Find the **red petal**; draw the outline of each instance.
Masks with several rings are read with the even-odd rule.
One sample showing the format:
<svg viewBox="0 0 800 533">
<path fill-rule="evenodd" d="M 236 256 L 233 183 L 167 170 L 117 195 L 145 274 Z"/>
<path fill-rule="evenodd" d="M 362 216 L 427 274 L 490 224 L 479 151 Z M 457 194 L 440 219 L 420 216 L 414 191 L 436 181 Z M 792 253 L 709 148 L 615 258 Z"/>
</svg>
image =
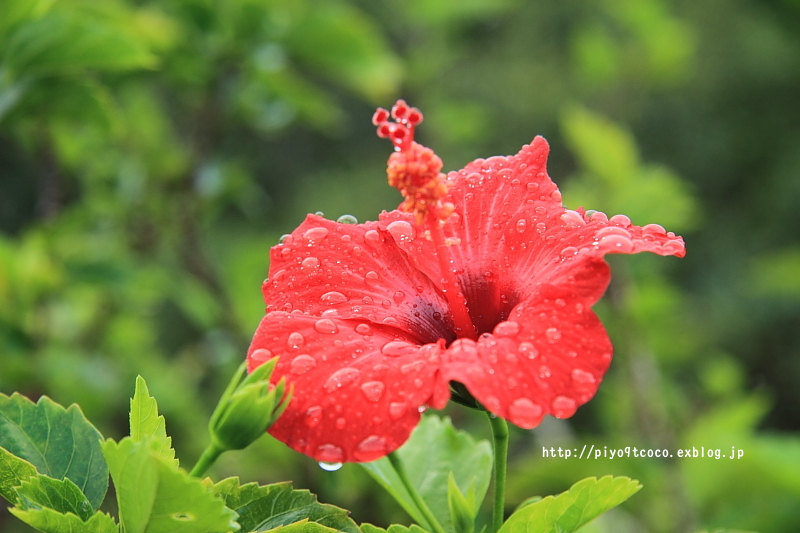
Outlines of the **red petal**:
<svg viewBox="0 0 800 533">
<path fill-rule="evenodd" d="M 294 394 L 287 410 L 269 430 L 272 435 L 297 451 L 324 462 L 368 462 L 384 456 L 404 443 L 420 418 L 419 408 L 427 403 L 441 404 L 441 391 L 446 382 L 440 382 L 439 363 L 443 345 L 436 343 L 420 346 L 410 337 L 397 337 L 398 330 L 359 320 L 330 319 L 273 311 L 262 320 L 248 352 L 248 367 L 250 371 L 274 356 L 280 356 L 273 378 L 274 383 L 284 376 L 294 387 Z"/>
<path fill-rule="evenodd" d="M 604 292 L 610 276 L 608 266 L 601 259 L 588 259 L 573 271 L 573 277 L 558 285 L 544 284 L 538 287 L 531 298 L 514 307 L 508 320 L 497 324 L 492 334 L 486 333 L 476 342 L 460 339 L 451 345 L 444 356 L 444 377 L 464 384 L 475 398 L 492 412 L 524 428 L 536 427 L 544 415 L 549 414 L 562 418 L 570 417 L 577 407 L 588 401 L 595 393 L 611 361 L 612 347 L 605 331 L 596 316 L 589 308 Z"/>
<path fill-rule="evenodd" d="M 269 311 L 297 312 L 318 317 L 356 318 L 396 327 L 413 336 L 421 344 L 447 338 L 452 328 L 448 322 L 448 307 L 445 299 L 431 281 L 414 267 L 392 237 L 375 222 L 364 224 L 341 224 L 310 214 L 303 223 L 282 243 L 272 248 L 269 280 L 262 287 Z M 390 228 L 400 242 L 404 231 L 411 238 L 415 230 L 408 224 L 404 223 Z"/>
</svg>

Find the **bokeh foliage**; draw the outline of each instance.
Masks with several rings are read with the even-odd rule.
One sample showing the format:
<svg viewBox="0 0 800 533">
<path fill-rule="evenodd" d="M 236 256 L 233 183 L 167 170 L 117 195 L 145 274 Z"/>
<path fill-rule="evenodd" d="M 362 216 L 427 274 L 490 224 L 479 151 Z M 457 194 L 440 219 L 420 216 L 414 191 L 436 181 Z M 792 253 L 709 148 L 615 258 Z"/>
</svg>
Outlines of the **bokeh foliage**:
<svg viewBox="0 0 800 533">
<path fill-rule="evenodd" d="M 800 128 L 800 3 L 789 0 L 523 2 L 519 0 L 160 0 L 2 0 L 0 15 L 0 391 L 77 403 L 106 436 L 125 435 L 128 396 L 136 374 L 144 374 L 170 422 L 176 448 L 199 455 L 210 410 L 239 362 L 263 310 L 259 286 L 267 270 L 268 248 L 312 211 L 370 219 L 399 202 L 382 178 L 389 146 L 375 137 L 369 119 L 373 108 L 402 96 L 426 112 L 419 136 L 454 170 L 473 158 L 515 152 L 538 133 L 551 142 L 550 174 L 563 187 L 565 205 L 628 214 L 636 224 L 658 222 L 686 237 L 688 256 L 682 260 L 633 257 L 614 262 L 615 280 L 599 310 L 614 340 L 617 356 L 600 394 L 569 421 L 550 420 L 537 430 L 513 433 L 509 509 L 531 494 L 559 493 L 583 476 L 626 475 L 640 480 L 645 489 L 590 531 L 687 531 L 719 527 L 794 532 L 800 500 L 800 247 Z M 289 479 L 320 494 L 322 500 L 352 509 L 356 520 L 383 525 L 406 518 L 356 466 L 325 475 L 313 463 L 266 437 L 251 449 L 223 460 L 215 473 L 262 481 Z M 604 446 L 742 448 L 744 459 L 712 462 L 707 459 L 579 461 L 541 458 L 542 445 L 580 447 L 585 443 Z M 468 412 L 451 408 L 456 426 L 486 431 Z M 25 532 L 3 511 L 0 530 Z"/>
</svg>

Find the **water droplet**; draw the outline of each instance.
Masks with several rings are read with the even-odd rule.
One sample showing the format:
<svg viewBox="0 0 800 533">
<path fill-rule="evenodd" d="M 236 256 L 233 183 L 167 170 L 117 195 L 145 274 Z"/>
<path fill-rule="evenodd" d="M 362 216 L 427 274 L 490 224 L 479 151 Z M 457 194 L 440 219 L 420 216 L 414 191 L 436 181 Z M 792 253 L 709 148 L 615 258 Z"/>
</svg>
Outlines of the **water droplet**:
<svg viewBox="0 0 800 533">
<path fill-rule="evenodd" d="M 399 357 L 416 353 L 418 350 L 418 346 L 402 340 L 398 340 L 394 341 L 387 342 L 381 349 L 381 352 L 385 355 L 391 357 Z"/>
<path fill-rule="evenodd" d="M 633 249 L 634 246 L 631 238 L 620 235 L 613 234 L 607 235 L 601 238 L 598 243 L 598 250 L 605 253 L 610 253 L 614 252 L 619 253 L 630 253 Z"/>
<path fill-rule="evenodd" d="M 576 247 L 568 246 L 570 247 L 565 247 L 561 252 L 561 254 L 562 258 L 566 259 L 574 256 L 578 254 L 578 250 Z"/>
<path fill-rule="evenodd" d="M 577 404 L 575 400 L 566 396 L 557 396 L 552 403 L 552 414 L 557 418 L 567 418 L 573 415 L 577 408 Z"/>
<path fill-rule="evenodd" d="M 549 378 L 551 376 L 551 372 L 550 368 L 544 365 L 541 365 L 539 369 L 539 377 L 543 379 Z"/>
<path fill-rule="evenodd" d="M 322 415 L 322 408 L 319 406 L 313 406 L 306 411 L 304 421 L 306 426 L 312 428 L 316 426 L 320 423 Z"/>
<path fill-rule="evenodd" d="M 314 325 L 315 330 L 320 333 L 327 334 L 334 334 L 338 332 L 338 328 L 332 320 L 325 318 L 317 321 Z"/>
<path fill-rule="evenodd" d="M 290 366 L 290 373 L 297 375 L 301 375 L 307 372 L 315 367 L 317 363 L 315 359 L 311 356 L 307 354 L 302 354 L 297 356 L 291 361 Z"/>
<path fill-rule="evenodd" d="M 516 399 L 509 407 L 509 417 L 510 421 L 517 425 L 526 429 L 530 429 L 537 426 L 541 421 L 544 413 L 542 407 L 536 404 L 529 399 L 524 397 Z"/>
<path fill-rule="evenodd" d="M 538 350 L 534 346 L 531 342 L 521 342 L 518 347 L 518 352 L 525 357 L 532 360 L 536 358 L 539 354 Z"/>
<path fill-rule="evenodd" d="M 408 406 L 405 402 L 392 402 L 389 406 L 389 416 L 394 420 L 398 420 L 406 413 Z"/>
<path fill-rule="evenodd" d="M 339 292 L 335 291 L 331 291 L 324 294 L 320 297 L 322 302 L 331 305 L 343 303 L 348 301 L 348 298 L 343 294 Z"/>
<path fill-rule="evenodd" d="M 358 221 L 356 217 L 352 215 L 347 214 L 340 216 L 337 220 L 338 223 L 343 224 L 358 224 Z"/>
<path fill-rule="evenodd" d="M 331 393 L 351 383 L 358 378 L 360 372 L 357 368 L 345 367 L 332 374 L 324 384 L 323 387 L 326 392 Z"/>
<path fill-rule="evenodd" d="M 270 360 L 273 356 L 272 352 L 267 349 L 261 348 L 253 351 L 249 356 L 250 360 L 256 363 L 260 364 Z"/>
<path fill-rule="evenodd" d="M 571 376 L 573 381 L 577 384 L 581 384 L 592 385 L 596 383 L 596 379 L 593 374 L 587 371 L 578 368 L 572 370 Z"/>
<path fill-rule="evenodd" d="M 631 222 L 630 218 L 622 214 L 618 214 L 613 216 L 609 219 L 609 223 L 614 225 L 623 227 L 627 228 L 627 227 L 631 226 Z"/>
<path fill-rule="evenodd" d="M 382 238 L 378 231 L 374 230 L 370 230 L 365 233 L 364 238 L 366 243 L 372 246 L 377 246 L 382 242 Z"/>
<path fill-rule="evenodd" d="M 398 291 L 394 293 L 393 298 L 396 303 L 402 303 L 405 298 L 405 294 L 401 291 Z"/>
<path fill-rule="evenodd" d="M 380 458 L 386 455 L 386 440 L 382 437 L 372 435 L 368 437 L 359 443 L 354 451 L 354 457 L 361 462 L 369 462 Z"/>
<path fill-rule="evenodd" d="M 366 398 L 370 401 L 375 402 L 379 401 L 382 396 L 385 386 L 383 382 L 377 381 L 371 381 L 363 383 L 360 387 Z"/>
<path fill-rule="evenodd" d="M 346 419 L 344 417 L 340 417 L 336 419 L 335 425 L 337 429 L 341 430 L 345 428 L 347 423 Z"/>
<path fill-rule="evenodd" d="M 566 303 L 564 299 L 558 298 L 554 301 L 554 303 L 555 305 L 562 308 L 566 306 Z"/>
<path fill-rule="evenodd" d="M 527 187 L 528 191 L 533 192 L 538 190 L 539 188 L 539 184 L 535 182 L 529 182 L 527 185 Z"/>
<path fill-rule="evenodd" d="M 562 199 L 562 195 L 559 190 L 556 190 L 551 193 L 551 198 L 555 201 L 560 202 Z"/>
<path fill-rule="evenodd" d="M 282 244 L 289 244 L 291 239 L 291 235 L 289 234 L 283 234 L 279 239 L 279 243 Z"/>
<path fill-rule="evenodd" d="M 306 257 L 301 263 L 301 267 L 303 271 L 308 272 L 312 272 L 319 268 L 319 260 L 315 257 Z"/>
<path fill-rule="evenodd" d="M 511 321 L 501 322 L 495 326 L 493 331 L 494 335 L 504 337 L 512 337 L 517 335 L 520 331 L 520 326 L 517 322 Z"/>
<path fill-rule="evenodd" d="M 352 239 L 351 235 L 347 234 L 341 236 L 341 241 L 347 243 L 349 243 Z"/>
<path fill-rule="evenodd" d="M 400 369 L 401 374 L 406 375 L 414 372 L 418 372 L 427 365 L 424 360 L 417 360 L 410 363 L 401 366 Z"/>
<path fill-rule="evenodd" d="M 388 300 L 383 300 L 381 303 L 381 304 L 384 308 L 389 309 L 391 306 L 391 302 Z"/>
<path fill-rule="evenodd" d="M 547 211 L 547 209 L 543 206 L 537 206 L 534 210 L 534 212 L 538 215 L 545 215 Z"/>
<path fill-rule="evenodd" d="M 546 224 L 542 222 L 540 222 L 535 225 L 536 232 L 543 233 L 546 229 Z"/>
<path fill-rule="evenodd" d="M 363 335 L 367 336 L 372 335 L 372 333 L 371 329 L 368 324 L 363 323 L 356 325 L 355 331 L 360 334 Z"/>
<path fill-rule="evenodd" d="M 292 332 L 288 337 L 287 342 L 287 346 L 291 349 L 296 349 L 301 347 L 305 344 L 305 340 L 302 334 L 298 332 Z"/>
<path fill-rule="evenodd" d="M 562 336 L 561 332 L 555 327 L 550 327 L 545 331 L 545 335 L 549 343 L 554 343 L 559 340 Z"/>
<path fill-rule="evenodd" d="M 422 388 L 422 387 L 424 384 L 423 380 L 419 378 L 415 378 L 413 382 L 415 387 L 418 388 Z"/>
<path fill-rule="evenodd" d="M 397 242 L 402 243 L 408 242 L 414 239 L 415 235 L 415 231 L 409 222 L 403 221 L 394 221 L 387 226 L 387 229 Z"/>
<path fill-rule="evenodd" d="M 598 222 L 596 221 L 604 222 L 608 222 L 608 218 L 606 214 L 602 212 L 598 211 L 587 211 L 586 215 L 587 214 L 592 222 Z"/>
<path fill-rule="evenodd" d="M 526 219 L 522 218 L 516 222 L 516 231 L 520 233 L 524 233 L 526 230 L 527 223 Z"/>
<path fill-rule="evenodd" d="M 385 324 L 390 325 L 396 325 L 398 322 L 396 318 L 391 316 L 387 316 L 381 321 Z"/>
<path fill-rule="evenodd" d="M 335 471 L 339 470 L 342 466 L 342 462 L 331 462 L 319 461 L 318 463 L 321 468 L 326 471 Z M 339 454 L 341 455 L 341 449 L 335 446 L 331 445 L 324 445 L 319 448 L 323 448 L 325 446 L 330 446 L 339 450 Z M 326 452 L 324 453 L 329 453 L 333 455 L 337 452 Z"/>
<path fill-rule="evenodd" d="M 663 236 L 667 234 L 665 229 L 661 225 L 657 224 L 646 224 L 642 229 L 643 233 L 653 235 Z"/>
<path fill-rule="evenodd" d="M 304 238 L 308 240 L 310 245 L 316 244 L 320 242 L 327 237 L 329 233 L 329 229 L 322 227 L 318 227 L 316 228 L 312 228 L 306 231 L 303 235 Z"/>
<path fill-rule="evenodd" d="M 368 286 L 373 287 L 376 285 L 379 279 L 379 275 L 374 271 L 370 271 L 365 274 L 365 281 Z"/>
<path fill-rule="evenodd" d="M 322 317 L 330 318 L 334 318 L 339 316 L 338 311 L 335 309 L 325 309 L 321 314 Z"/>
<path fill-rule="evenodd" d="M 193 514 L 189 513 L 176 512 L 171 514 L 171 518 L 177 521 L 186 522 L 195 520 L 195 516 Z"/>
</svg>

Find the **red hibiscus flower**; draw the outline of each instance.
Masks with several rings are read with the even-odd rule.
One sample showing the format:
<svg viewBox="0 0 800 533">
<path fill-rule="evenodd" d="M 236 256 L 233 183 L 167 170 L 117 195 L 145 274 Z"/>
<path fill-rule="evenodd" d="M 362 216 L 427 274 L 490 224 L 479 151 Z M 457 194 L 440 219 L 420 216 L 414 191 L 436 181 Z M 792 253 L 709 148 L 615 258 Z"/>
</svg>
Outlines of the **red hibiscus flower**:
<svg viewBox="0 0 800 533">
<path fill-rule="evenodd" d="M 323 462 L 372 461 L 403 445 L 426 407 L 442 408 L 454 393 L 460 401 L 477 401 L 489 411 L 525 429 L 537 426 L 546 414 L 565 419 L 594 395 L 612 358 L 612 345 L 591 306 L 603 295 L 611 276 L 604 254 L 650 252 L 681 257 L 685 253 L 682 239 L 654 224 L 635 227 L 626 216 L 564 209 L 560 193 L 545 171 L 548 143 L 538 136 L 515 156 L 480 159 L 444 176 L 440 159 L 429 149 L 413 142 L 413 132 L 423 115 L 400 100 L 391 113 L 379 109 L 374 118 L 379 135 L 390 138 L 397 149 L 389 160 L 389 180 L 406 198 L 399 210 L 381 213 L 378 221 L 361 224 L 337 223 L 312 214 L 280 244 L 272 248 L 269 277 L 262 287 L 268 311 L 257 330 L 248 353 L 250 371 L 276 355 L 280 357 L 272 380 L 285 377 L 295 388 L 289 408 L 268 431 L 292 448 Z"/>
</svg>

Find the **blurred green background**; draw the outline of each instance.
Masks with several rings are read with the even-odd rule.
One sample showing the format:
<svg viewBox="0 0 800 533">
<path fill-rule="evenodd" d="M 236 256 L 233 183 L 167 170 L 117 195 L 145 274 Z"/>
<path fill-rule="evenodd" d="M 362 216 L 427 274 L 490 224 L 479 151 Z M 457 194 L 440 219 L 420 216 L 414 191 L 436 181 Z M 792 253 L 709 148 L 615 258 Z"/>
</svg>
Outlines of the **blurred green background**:
<svg viewBox="0 0 800 533">
<path fill-rule="evenodd" d="M 240 361 L 264 309 L 259 287 L 268 269 L 268 249 L 311 212 L 371 219 L 400 201 L 384 181 L 389 144 L 375 137 L 370 120 L 374 108 L 403 97 L 426 113 L 418 137 L 455 170 L 476 157 L 513 153 L 539 133 L 551 142 L 550 174 L 564 191 L 564 205 L 628 214 L 637 225 L 657 222 L 685 237 L 687 258 L 612 257 L 615 280 L 598 308 L 615 344 L 616 358 L 597 397 L 568 421 L 549 419 L 537 430 L 512 432 L 508 511 L 528 496 L 560 492 L 585 475 L 629 475 L 645 484 L 641 493 L 585 530 L 595 532 L 686 532 L 723 527 L 779 532 L 797 531 L 800 514 L 800 210 L 800 2 L 796 0 L 607 0 L 526 2 L 513 0 L 2 0 L 0 4 L 0 392 L 50 396 L 64 405 L 77 402 L 105 435 L 118 438 L 126 432 L 128 403 L 137 373 L 148 379 L 185 466 L 191 465 L 206 443 L 205 428 L 212 405 Z M 330 502 L 350 509 L 357 522 L 409 521 L 357 465 L 329 473 L 268 437 L 246 451 L 225 456 L 211 474 L 264 481 L 292 480 Z M 542 446 L 601 446 L 743 448 L 743 460 L 675 459 L 570 460 L 542 458 Z M 457 406 L 447 409 L 457 425 L 487 437 L 486 421 Z M 28 531 L 0 510 L 0 531 Z"/>
</svg>

